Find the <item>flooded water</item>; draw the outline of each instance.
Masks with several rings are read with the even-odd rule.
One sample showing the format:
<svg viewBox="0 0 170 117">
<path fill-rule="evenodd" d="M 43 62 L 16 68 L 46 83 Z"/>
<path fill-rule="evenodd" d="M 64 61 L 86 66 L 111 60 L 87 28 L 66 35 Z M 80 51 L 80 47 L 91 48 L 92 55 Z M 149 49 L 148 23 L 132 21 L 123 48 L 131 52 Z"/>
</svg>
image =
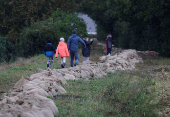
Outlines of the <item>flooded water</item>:
<svg viewBox="0 0 170 117">
<path fill-rule="evenodd" d="M 85 22 L 87 26 L 87 30 L 88 34 L 96 34 L 96 24 L 95 23 L 87 14 L 79 13 L 78 16 L 79 17 L 83 19 L 84 19 Z"/>
</svg>

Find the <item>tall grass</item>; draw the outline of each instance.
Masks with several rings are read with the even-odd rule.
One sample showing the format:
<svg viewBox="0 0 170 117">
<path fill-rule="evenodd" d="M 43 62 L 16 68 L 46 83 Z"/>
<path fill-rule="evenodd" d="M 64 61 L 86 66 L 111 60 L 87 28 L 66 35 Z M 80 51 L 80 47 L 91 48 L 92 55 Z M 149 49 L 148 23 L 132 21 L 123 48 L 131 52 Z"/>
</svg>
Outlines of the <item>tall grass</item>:
<svg viewBox="0 0 170 117">
<path fill-rule="evenodd" d="M 131 117 L 140 116 L 156 116 L 156 113 L 154 111 L 156 105 L 150 101 L 154 99 L 156 93 L 152 93 L 148 94 L 145 90 L 149 87 L 154 87 L 155 84 L 153 79 L 149 79 L 149 78 L 142 79 L 139 77 L 135 77 L 131 76 L 127 77 L 126 72 L 120 71 L 119 71 L 115 73 L 108 73 L 108 74 L 105 78 L 101 79 L 91 79 L 88 81 L 68 81 L 68 84 L 63 86 L 67 91 L 67 95 L 59 95 L 53 99 L 55 101 L 60 113 L 55 116 L 57 117 L 66 116 L 71 117 L 75 116 L 92 117 L 97 117 L 102 116 L 100 117 L 111 116 L 127 116 Z"/>
</svg>

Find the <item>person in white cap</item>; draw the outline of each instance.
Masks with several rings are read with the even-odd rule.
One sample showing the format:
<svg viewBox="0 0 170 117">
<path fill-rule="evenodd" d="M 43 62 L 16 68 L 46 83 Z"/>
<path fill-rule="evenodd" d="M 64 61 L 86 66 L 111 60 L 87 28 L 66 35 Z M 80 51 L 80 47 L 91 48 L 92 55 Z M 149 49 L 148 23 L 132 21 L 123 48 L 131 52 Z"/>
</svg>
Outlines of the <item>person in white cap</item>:
<svg viewBox="0 0 170 117">
<path fill-rule="evenodd" d="M 67 45 L 64 41 L 64 39 L 62 36 L 60 39 L 59 45 L 58 43 L 57 50 L 55 55 L 56 59 L 58 57 L 58 53 L 61 58 L 61 67 L 64 68 L 66 63 L 66 57 L 69 57 L 69 53 Z"/>
</svg>

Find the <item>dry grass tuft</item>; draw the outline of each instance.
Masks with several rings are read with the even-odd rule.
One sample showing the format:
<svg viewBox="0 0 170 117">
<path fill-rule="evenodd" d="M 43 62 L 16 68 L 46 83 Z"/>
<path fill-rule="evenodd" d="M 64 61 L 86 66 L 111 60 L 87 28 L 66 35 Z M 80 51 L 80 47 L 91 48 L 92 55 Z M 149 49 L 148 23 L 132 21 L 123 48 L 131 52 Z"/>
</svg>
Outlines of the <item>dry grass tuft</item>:
<svg viewBox="0 0 170 117">
<path fill-rule="evenodd" d="M 32 63 L 36 61 L 36 59 L 28 59 L 19 57 L 14 63 L 8 64 L 5 62 L 0 65 L 0 71 L 3 71 L 7 69 L 8 68 L 15 67 L 16 66 L 20 66 L 20 67 L 25 65 L 29 65 L 34 64 Z"/>
</svg>

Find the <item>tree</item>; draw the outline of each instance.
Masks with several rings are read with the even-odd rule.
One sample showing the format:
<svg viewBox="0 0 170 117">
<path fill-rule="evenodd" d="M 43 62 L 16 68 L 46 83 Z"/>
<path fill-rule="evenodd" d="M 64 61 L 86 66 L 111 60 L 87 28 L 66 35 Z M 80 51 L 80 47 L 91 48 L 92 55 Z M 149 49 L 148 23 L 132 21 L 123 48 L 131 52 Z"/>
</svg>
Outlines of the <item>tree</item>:
<svg viewBox="0 0 170 117">
<path fill-rule="evenodd" d="M 73 28 L 74 29 L 76 29 L 79 36 L 83 37 L 87 36 L 86 25 L 83 19 L 79 18 L 77 13 L 74 13 L 64 12 L 58 9 L 52 15 L 52 16 L 44 21 L 39 21 L 24 29 L 20 34 L 20 41 L 18 47 L 18 51 L 21 56 L 26 56 L 24 57 L 31 56 L 32 56 L 36 54 L 43 53 L 44 46 L 46 45 L 47 39 L 49 39 L 49 37 L 52 41 L 52 44 L 56 47 L 57 47 L 60 37 L 64 37 L 66 42 L 69 36 L 71 36 Z"/>
<path fill-rule="evenodd" d="M 37 21 L 41 21 L 46 19 L 51 16 L 51 15 L 57 8 L 61 8 L 63 11 L 68 12 L 66 11 L 73 12 L 74 12 L 77 6 L 77 4 L 73 2 L 71 1 L 73 0 L 67 0 L 67 3 L 66 0 L 1 0 L 0 3 L 1 3 L 0 6 L 0 31 L 1 35 L 6 36 L 6 35 L 8 36 L 10 41 L 15 44 L 19 36 L 20 31 L 26 26 L 28 26 L 32 23 L 36 22 Z"/>
</svg>

